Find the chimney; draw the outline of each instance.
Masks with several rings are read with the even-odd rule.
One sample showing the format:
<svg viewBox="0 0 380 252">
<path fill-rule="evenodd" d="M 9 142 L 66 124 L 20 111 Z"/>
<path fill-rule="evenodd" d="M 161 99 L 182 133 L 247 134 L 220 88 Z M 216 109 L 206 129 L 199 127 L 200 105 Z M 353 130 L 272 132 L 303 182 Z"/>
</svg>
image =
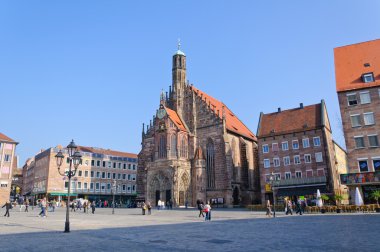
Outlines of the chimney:
<svg viewBox="0 0 380 252">
<path fill-rule="evenodd" d="M 281 112 L 281 108 L 279 106 L 278 111 L 279 112 Z"/>
<path fill-rule="evenodd" d="M 303 109 L 304 105 L 303 107 L 303 103 L 300 103 L 300 109 Z"/>
</svg>

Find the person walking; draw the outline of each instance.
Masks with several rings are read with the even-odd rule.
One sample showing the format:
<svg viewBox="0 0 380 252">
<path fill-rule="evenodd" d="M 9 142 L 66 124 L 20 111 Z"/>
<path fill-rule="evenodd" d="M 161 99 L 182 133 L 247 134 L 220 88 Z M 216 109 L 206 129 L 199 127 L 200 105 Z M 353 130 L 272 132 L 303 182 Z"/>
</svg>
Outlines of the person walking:
<svg viewBox="0 0 380 252">
<path fill-rule="evenodd" d="M 150 202 L 147 202 L 148 215 L 151 215 L 151 207 L 152 209 Z"/>
<path fill-rule="evenodd" d="M 142 209 L 142 215 L 145 215 L 146 207 L 146 206 L 145 202 L 143 202 L 141 207 Z"/>
<path fill-rule="evenodd" d="M 41 213 L 40 211 L 39 216 L 44 217 L 46 217 L 46 210 L 47 204 L 46 197 L 42 199 L 40 205 L 41 203 Z"/>
<path fill-rule="evenodd" d="M 9 211 L 12 207 L 11 203 L 9 201 L 5 201 L 7 202 L 1 207 L 4 208 L 5 206 L 6 213 L 5 211 L 4 217 L 10 217 Z"/>
<path fill-rule="evenodd" d="M 85 200 L 83 204 L 84 213 L 86 213 L 87 203 Z"/>
<path fill-rule="evenodd" d="M 270 200 L 267 200 L 267 204 L 266 205 L 267 209 L 266 216 L 271 217 L 272 217 L 272 213 Z"/>
<path fill-rule="evenodd" d="M 29 201 L 27 198 L 25 201 L 25 208 L 24 212 L 28 212 L 29 202 Z"/>
<path fill-rule="evenodd" d="M 157 206 L 157 210 L 160 210 L 161 206 L 161 200 L 158 200 Z"/>
<path fill-rule="evenodd" d="M 199 213 L 199 219 L 202 215 L 202 217 L 205 217 L 203 212 L 204 208 L 203 202 L 199 200 L 197 202 Z"/>
<path fill-rule="evenodd" d="M 91 204 L 92 214 L 96 213 L 95 212 L 95 204 L 94 200 Z"/>
<path fill-rule="evenodd" d="M 19 210 L 21 213 L 23 206 L 24 208 L 24 202 L 23 197 L 20 197 L 18 202 L 19 204 Z"/>
<path fill-rule="evenodd" d="M 75 213 L 75 205 L 74 200 L 71 204 L 71 212 L 74 211 Z"/>
<path fill-rule="evenodd" d="M 300 198 L 298 198 L 298 200 L 296 202 L 296 215 L 298 212 L 301 216 L 302 214 L 302 203 Z"/>
<path fill-rule="evenodd" d="M 209 202 L 208 201 L 204 207 L 204 210 L 206 214 L 205 219 L 205 221 L 211 221 L 211 207 Z"/>
<path fill-rule="evenodd" d="M 290 213 L 292 216 L 292 203 L 290 199 L 287 201 L 286 210 L 286 215 L 288 215 Z"/>
<path fill-rule="evenodd" d="M 56 204 L 57 204 L 54 198 L 52 202 L 51 201 L 52 207 L 52 212 L 55 212 Z"/>
</svg>

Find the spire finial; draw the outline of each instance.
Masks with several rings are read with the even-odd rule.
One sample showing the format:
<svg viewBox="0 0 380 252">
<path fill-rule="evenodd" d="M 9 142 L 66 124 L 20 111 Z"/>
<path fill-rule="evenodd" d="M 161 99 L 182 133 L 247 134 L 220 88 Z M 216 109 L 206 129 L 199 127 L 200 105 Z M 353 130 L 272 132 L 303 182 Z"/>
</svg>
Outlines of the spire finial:
<svg viewBox="0 0 380 252">
<path fill-rule="evenodd" d="M 181 38 L 178 38 L 178 40 L 177 47 L 179 51 L 181 46 L 180 39 Z"/>
<path fill-rule="evenodd" d="M 160 97 L 160 101 L 164 101 L 165 97 L 164 90 L 162 89 Z"/>
</svg>

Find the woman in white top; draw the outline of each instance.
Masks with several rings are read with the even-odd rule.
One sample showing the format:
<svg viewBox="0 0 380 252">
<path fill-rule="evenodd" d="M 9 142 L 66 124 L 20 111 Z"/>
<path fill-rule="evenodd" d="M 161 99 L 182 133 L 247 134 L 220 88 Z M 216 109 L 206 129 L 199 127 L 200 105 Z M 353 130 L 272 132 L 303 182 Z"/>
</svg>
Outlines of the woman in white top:
<svg viewBox="0 0 380 252">
<path fill-rule="evenodd" d="M 207 221 L 211 221 L 211 207 L 209 202 L 207 202 L 207 203 L 204 207 L 204 212 L 206 213 L 205 220 L 205 221 L 209 220 Z"/>
</svg>

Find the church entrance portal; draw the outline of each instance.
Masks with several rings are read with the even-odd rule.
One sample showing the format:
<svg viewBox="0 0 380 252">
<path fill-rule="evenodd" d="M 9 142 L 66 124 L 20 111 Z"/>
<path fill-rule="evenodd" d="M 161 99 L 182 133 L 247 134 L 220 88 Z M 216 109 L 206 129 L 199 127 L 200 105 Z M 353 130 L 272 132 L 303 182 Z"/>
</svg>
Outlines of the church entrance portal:
<svg viewBox="0 0 380 252">
<path fill-rule="evenodd" d="M 239 195 L 239 190 L 237 186 L 236 186 L 233 191 L 233 203 L 234 205 L 238 205 L 240 204 Z"/>
</svg>

